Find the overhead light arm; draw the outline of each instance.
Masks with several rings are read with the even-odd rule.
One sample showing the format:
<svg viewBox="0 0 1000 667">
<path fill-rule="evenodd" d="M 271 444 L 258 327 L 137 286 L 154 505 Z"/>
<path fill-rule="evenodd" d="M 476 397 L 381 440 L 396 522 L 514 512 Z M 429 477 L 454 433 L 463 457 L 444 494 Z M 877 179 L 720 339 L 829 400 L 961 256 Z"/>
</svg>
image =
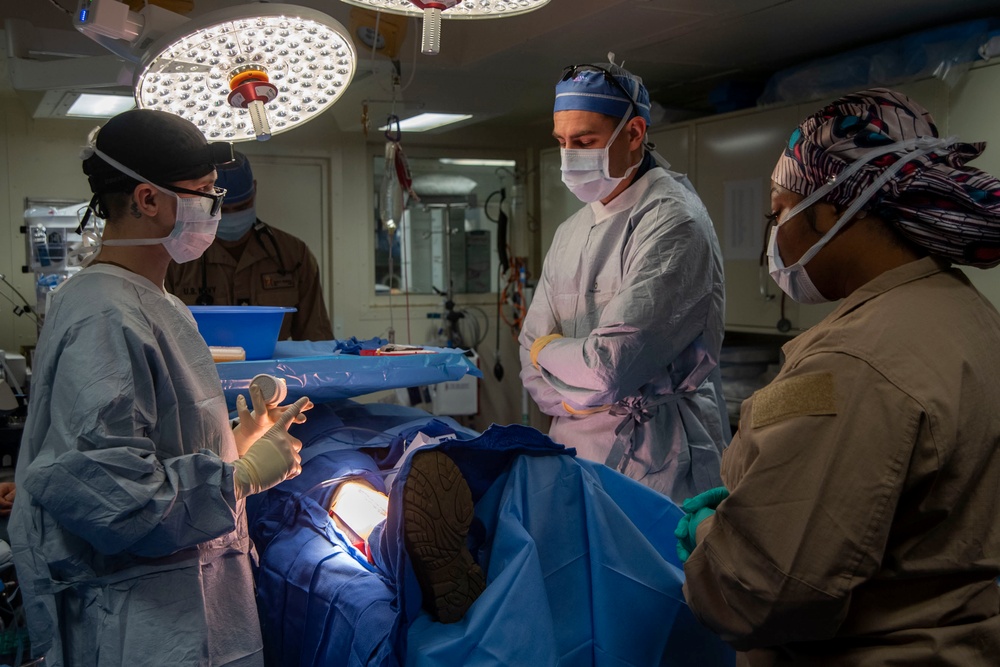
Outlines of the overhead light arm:
<svg viewBox="0 0 1000 667">
<path fill-rule="evenodd" d="M 188 18 L 148 2 L 139 12 L 131 11 L 128 5 L 118 0 L 80 0 L 79 7 L 73 18 L 73 25 L 81 33 L 133 65 L 139 62 L 146 47 L 164 34 L 188 22 Z"/>
<path fill-rule="evenodd" d="M 81 0 L 79 8 L 74 17 L 74 26 L 81 32 L 93 38 L 103 36 L 132 43 L 142 31 L 145 19 L 139 14 L 130 10 L 127 4 L 115 0 Z"/>
</svg>

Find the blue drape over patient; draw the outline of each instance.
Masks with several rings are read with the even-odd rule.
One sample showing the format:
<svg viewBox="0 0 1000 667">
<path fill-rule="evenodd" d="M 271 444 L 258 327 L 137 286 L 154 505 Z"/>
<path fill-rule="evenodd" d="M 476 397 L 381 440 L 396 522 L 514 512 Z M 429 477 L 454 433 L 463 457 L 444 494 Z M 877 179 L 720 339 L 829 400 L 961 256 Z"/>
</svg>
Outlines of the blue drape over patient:
<svg viewBox="0 0 1000 667">
<path fill-rule="evenodd" d="M 269 664 L 290 665 L 730 665 L 733 652 L 692 618 L 681 593 L 683 574 L 676 559 L 673 531 L 681 512 L 669 499 L 599 464 L 581 460 L 533 429 L 519 426 L 491 427 L 481 436 L 416 410 L 394 406 L 362 406 L 348 402 L 318 406 L 298 435 L 305 445 L 303 474 L 273 489 L 248 508 L 252 534 L 261 556 L 258 596 Z M 469 544 L 487 576 L 488 587 L 460 623 L 438 624 L 420 609 L 421 593 L 402 544 L 401 493 L 390 493 L 389 520 L 371 538 L 373 566 L 336 530 L 325 509 L 334 488 L 323 481 L 358 473 L 380 487 L 379 466 L 393 466 L 402 442 L 421 430 L 434 436 L 453 430 L 457 438 L 435 445 L 454 460 L 469 483 L 477 509 Z M 386 435 L 366 443 L 364 451 L 349 442 L 361 431 L 379 424 Z M 392 486 L 405 485 L 408 467 L 405 461 Z"/>
</svg>

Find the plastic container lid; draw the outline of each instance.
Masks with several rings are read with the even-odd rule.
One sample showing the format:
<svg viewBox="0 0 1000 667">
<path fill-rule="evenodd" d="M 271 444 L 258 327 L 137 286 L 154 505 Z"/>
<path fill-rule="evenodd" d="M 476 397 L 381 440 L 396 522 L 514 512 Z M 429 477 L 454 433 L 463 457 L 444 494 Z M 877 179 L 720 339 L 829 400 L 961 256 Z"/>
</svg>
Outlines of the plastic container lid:
<svg viewBox="0 0 1000 667">
<path fill-rule="evenodd" d="M 245 351 L 247 360 L 271 359 L 279 335 L 284 315 L 298 309 L 289 307 L 250 306 L 189 306 L 202 336 L 209 346 L 242 347 Z"/>
</svg>

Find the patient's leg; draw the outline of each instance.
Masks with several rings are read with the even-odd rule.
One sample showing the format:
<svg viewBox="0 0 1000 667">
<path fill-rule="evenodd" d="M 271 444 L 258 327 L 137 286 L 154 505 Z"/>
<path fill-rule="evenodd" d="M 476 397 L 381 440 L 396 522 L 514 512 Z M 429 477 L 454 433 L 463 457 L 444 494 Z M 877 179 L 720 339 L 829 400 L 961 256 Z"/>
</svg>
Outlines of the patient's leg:
<svg viewBox="0 0 1000 667">
<path fill-rule="evenodd" d="M 438 450 L 414 453 L 409 475 L 403 489 L 403 526 L 405 545 L 422 590 L 424 610 L 441 623 L 452 623 L 460 620 L 485 588 L 485 578 L 481 569 L 474 561 L 466 545 L 466 538 L 475 512 L 469 487 L 458 468 L 448 456 Z"/>
</svg>

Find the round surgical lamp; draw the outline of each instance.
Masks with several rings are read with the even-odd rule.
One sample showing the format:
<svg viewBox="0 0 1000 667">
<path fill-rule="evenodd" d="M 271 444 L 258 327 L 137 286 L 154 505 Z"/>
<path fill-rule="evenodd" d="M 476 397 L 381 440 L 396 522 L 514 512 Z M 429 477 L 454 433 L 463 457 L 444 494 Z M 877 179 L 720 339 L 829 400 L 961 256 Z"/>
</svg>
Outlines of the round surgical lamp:
<svg viewBox="0 0 1000 667">
<path fill-rule="evenodd" d="M 425 54 L 438 54 L 440 49 L 441 18 L 456 19 L 479 19 L 502 18 L 530 12 L 547 4 L 550 0 L 342 0 L 345 2 L 372 10 L 423 17 L 423 25 L 421 51 Z"/>
<path fill-rule="evenodd" d="M 253 3 L 224 8 L 187 21 L 157 40 L 144 52 L 135 79 L 135 94 L 138 107 L 167 111 L 192 121 L 211 140 L 231 141 L 264 140 L 315 118 L 343 95 L 354 75 L 357 57 L 346 28 L 329 16 L 311 8 L 283 4 Z"/>
</svg>

